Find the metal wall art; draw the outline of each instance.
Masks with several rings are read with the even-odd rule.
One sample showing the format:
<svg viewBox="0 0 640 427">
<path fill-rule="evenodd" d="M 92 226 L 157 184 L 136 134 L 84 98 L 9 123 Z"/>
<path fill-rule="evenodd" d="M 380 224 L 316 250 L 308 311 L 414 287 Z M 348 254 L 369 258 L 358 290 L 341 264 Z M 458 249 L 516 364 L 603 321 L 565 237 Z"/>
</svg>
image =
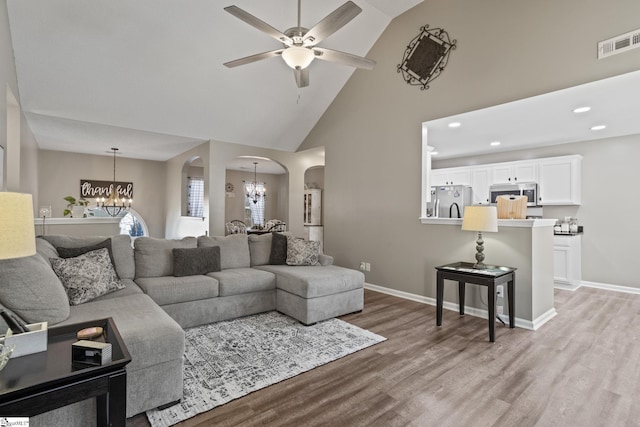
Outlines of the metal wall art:
<svg viewBox="0 0 640 427">
<path fill-rule="evenodd" d="M 440 28 L 431 29 L 426 25 L 420 28 L 421 33 L 411 41 L 405 50 L 402 63 L 397 65 L 397 72 L 402 74 L 403 78 L 407 84 L 421 86 L 421 90 L 429 89 L 429 83 L 440 75 L 447 64 L 450 51 L 456 48 L 456 40 L 451 41 L 446 31 Z"/>
</svg>

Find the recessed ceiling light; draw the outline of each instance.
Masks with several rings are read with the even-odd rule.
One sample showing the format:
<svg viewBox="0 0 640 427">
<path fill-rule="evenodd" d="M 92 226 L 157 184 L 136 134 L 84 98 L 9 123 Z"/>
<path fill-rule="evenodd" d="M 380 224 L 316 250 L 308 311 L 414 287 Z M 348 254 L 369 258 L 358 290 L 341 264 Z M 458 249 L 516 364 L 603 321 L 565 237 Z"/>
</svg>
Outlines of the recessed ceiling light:
<svg viewBox="0 0 640 427">
<path fill-rule="evenodd" d="M 438 155 L 438 152 L 436 151 L 432 151 L 431 154 L 432 156 L 437 155 Z"/>
<path fill-rule="evenodd" d="M 498 146 L 502 143 L 499 141 L 494 141 L 489 144 L 492 146 Z"/>
<path fill-rule="evenodd" d="M 575 113 L 583 113 L 589 111 L 590 111 L 591 107 L 585 106 L 583 107 L 576 108 L 572 111 Z"/>
<path fill-rule="evenodd" d="M 452 122 L 447 125 L 451 128 L 456 128 L 461 126 L 461 123 L 459 122 Z"/>
<path fill-rule="evenodd" d="M 590 128 L 592 129 L 590 130 L 595 131 L 602 130 L 606 128 L 606 125 L 597 125 Z"/>
</svg>

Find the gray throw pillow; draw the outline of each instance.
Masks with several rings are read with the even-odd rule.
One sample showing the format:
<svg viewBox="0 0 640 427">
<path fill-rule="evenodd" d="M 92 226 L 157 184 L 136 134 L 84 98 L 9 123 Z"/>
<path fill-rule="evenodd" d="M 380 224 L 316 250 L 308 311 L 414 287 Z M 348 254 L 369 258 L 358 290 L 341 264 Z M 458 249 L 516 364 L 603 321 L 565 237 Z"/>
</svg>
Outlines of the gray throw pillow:
<svg viewBox="0 0 640 427">
<path fill-rule="evenodd" d="M 60 279 L 66 291 L 71 305 L 78 305 L 92 300 L 98 297 L 120 289 L 124 289 L 125 285 L 120 282 L 109 257 L 108 251 L 105 247 L 98 250 L 92 251 L 74 258 L 50 258 L 51 266 Z"/>
<path fill-rule="evenodd" d="M 272 232 L 272 242 L 270 256 L 269 260 L 269 264 L 274 265 L 285 265 L 287 258 L 287 235 L 281 234 L 282 233 Z"/>
<path fill-rule="evenodd" d="M 199 245 L 196 237 L 186 237 L 182 239 L 160 239 L 148 237 L 139 237 L 134 241 L 135 251 L 135 274 L 137 278 L 172 276 L 174 263 L 173 256 L 173 248 L 195 248 Z"/>
<path fill-rule="evenodd" d="M 28 323 L 47 322 L 51 325 L 64 321 L 69 317 L 70 311 L 69 302 L 63 286 L 51 267 L 48 261 L 39 254 L 23 258 L 0 260 L 0 303 L 12 311 Z"/>
<path fill-rule="evenodd" d="M 319 265 L 319 250 L 320 242 L 316 241 L 308 241 L 291 236 L 287 236 L 287 259 L 286 261 L 287 265 L 300 266 L 312 266 Z"/>
<path fill-rule="evenodd" d="M 174 264 L 174 276 L 179 277 L 185 276 L 202 275 L 212 272 L 216 272 L 220 271 L 220 247 L 216 246 L 212 247 L 192 248 L 185 249 L 179 248 L 173 248 Z"/>
</svg>

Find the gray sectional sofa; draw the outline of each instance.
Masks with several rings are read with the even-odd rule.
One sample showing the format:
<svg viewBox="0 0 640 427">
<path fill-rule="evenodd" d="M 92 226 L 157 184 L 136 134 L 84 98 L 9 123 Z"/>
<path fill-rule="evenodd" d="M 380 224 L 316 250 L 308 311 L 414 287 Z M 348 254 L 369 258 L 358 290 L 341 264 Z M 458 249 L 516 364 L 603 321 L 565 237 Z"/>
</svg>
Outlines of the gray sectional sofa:
<svg viewBox="0 0 640 427">
<path fill-rule="evenodd" d="M 46 236 L 37 238 L 37 254 L 27 258 L 0 261 L 0 304 L 22 317 L 27 322 L 48 321 L 50 326 L 64 325 L 107 317 L 113 318 L 132 356 L 132 361 L 127 367 L 127 417 L 180 400 L 182 393 L 182 356 L 184 352 L 184 328 L 205 324 L 272 310 L 277 310 L 307 324 L 362 310 L 364 277 L 361 272 L 332 265 L 333 259 L 321 253 L 318 257 L 318 265 L 295 266 L 283 264 L 281 254 L 276 253 L 272 233 L 258 236 L 234 235 L 223 237 L 189 237 L 179 240 L 139 238 L 132 244 L 128 235 L 110 237 L 110 256 L 116 272 L 125 287 L 81 304 L 69 306 L 63 287 L 50 265 L 49 259 L 59 257 L 58 248 L 84 248 L 105 243 L 105 237 Z M 86 401 L 32 418 L 33 425 L 86 425 L 95 419 L 95 404 L 91 401 Z M 177 263 L 197 263 L 205 248 L 216 248 L 214 252 L 219 254 L 219 263 L 204 274 L 190 274 L 190 268 L 202 269 Z M 276 236 L 279 243 L 283 236 Z"/>
</svg>

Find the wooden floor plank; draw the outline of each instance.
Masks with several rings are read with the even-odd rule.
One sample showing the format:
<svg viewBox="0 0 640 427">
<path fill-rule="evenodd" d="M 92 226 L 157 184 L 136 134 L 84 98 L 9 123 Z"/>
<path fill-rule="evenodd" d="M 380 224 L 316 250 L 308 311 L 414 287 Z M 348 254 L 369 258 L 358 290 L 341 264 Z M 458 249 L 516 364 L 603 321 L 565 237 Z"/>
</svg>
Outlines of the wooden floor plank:
<svg viewBox="0 0 640 427">
<path fill-rule="evenodd" d="M 640 296 L 586 288 L 574 292 L 555 290 L 558 315 L 537 331 L 512 329 L 496 324 L 496 343 L 488 343 L 487 321 L 445 310 L 442 327 L 435 326 L 435 307 L 366 290 L 364 312 L 343 316 L 344 320 L 386 337 L 387 341 L 226 404 L 184 422 L 180 426 L 256 426 L 261 425 L 284 426 L 470 426 L 477 427 L 542 426 L 640 426 L 640 368 Z M 145 415 L 139 415 L 127 421 L 128 427 L 149 427 Z"/>
</svg>

